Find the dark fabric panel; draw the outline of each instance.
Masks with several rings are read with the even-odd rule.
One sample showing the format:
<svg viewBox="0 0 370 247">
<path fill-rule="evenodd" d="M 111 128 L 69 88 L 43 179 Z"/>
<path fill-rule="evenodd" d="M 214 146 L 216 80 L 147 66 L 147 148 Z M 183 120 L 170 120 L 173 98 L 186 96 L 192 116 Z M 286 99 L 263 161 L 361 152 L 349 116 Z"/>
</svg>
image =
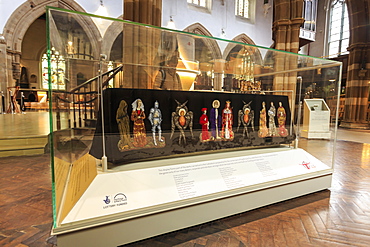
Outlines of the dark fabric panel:
<svg viewBox="0 0 370 247">
<path fill-rule="evenodd" d="M 167 156 L 187 154 L 196 154 L 197 152 L 212 151 L 234 148 L 258 147 L 265 146 L 278 145 L 284 143 L 290 143 L 294 140 L 295 136 L 291 135 L 284 137 L 279 136 L 262 138 L 258 137 L 259 121 L 259 113 L 262 108 L 262 102 L 266 102 L 266 110 L 267 112 L 272 101 L 277 111 L 281 101 L 287 115 L 286 126 L 290 134 L 290 121 L 291 115 L 287 96 L 244 94 L 213 92 L 179 91 L 150 90 L 142 89 L 107 89 L 103 92 L 104 102 L 104 126 L 106 146 L 106 154 L 108 161 L 115 165 L 123 164 L 145 159 L 161 158 Z M 125 100 L 128 105 L 128 115 L 130 118 L 132 111 L 131 103 L 139 98 L 141 99 L 144 105 L 146 118 L 144 121 L 148 144 L 141 148 L 129 148 L 121 151 L 118 145 L 120 135 L 118 125 L 116 119 L 116 113 L 119 107 L 121 100 Z M 224 140 L 201 142 L 200 135 L 203 127 L 199 124 L 199 120 L 202 114 L 202 108 L 207 108 L 207 115 L 210 119 L 210 111 L 212 107 L 212 102 L 216 99 L 220 101 L 219 113 L 223 110 L 227 101 L 231 101 L 231 106 L 233 110 L 233 129 L 235 136 L 233 140 Z M 186 108 L 193 113 L 193 138 L 190 133 L 189 127 L 185 129 L 186 142 L 179 141 L 180 132 L 176 127 L 172 139 L 170 138 L 172 113 L 175 112 L 178 105 L 175 100 L 182 104 L 187 101 Z M 157 146 L 152 145 L 152 127 L 148 118 L 150 110 L 153 106 L 156 99 L 159 103 L 159 108 L 161 111 L 163 120 L 161 125 L 164 142 Z M 243 109 L 244 103 L 251 102 L 250 106 L 254 113 L 254 132 L 249 125 L 247 137 L 243 132 L 244 125 L 241 125 L 237 132 L 238 122 L 238 111 Z M 102 158 L 102 124 L 101 113 L 99 112 L 96 131 L 90 153 L 97 158 Z M 130 137 L 133 138 L 133 121 L 129 120 Z M 278 122 L 275 116 L 275 123 L 278 128 Z"/>
</svg>

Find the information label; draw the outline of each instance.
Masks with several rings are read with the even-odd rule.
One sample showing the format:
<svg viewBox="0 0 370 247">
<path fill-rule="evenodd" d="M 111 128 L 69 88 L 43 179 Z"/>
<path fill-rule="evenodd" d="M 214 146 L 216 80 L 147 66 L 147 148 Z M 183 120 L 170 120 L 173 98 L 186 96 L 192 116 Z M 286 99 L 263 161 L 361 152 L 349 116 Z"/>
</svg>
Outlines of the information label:
<svg viewBox="0 0 370 247">
<path fill-rule="evenodd" d="M 96 178 L 63 222 L 63 224 L 85 219 L 138 209 L 201 196 L 249 186 L 319 171 L 331 168 L 301 149 L 287 149 L 283 151 L 238 157 L 196 162 L 160 167 L 100 174 Z"/>
</svg>

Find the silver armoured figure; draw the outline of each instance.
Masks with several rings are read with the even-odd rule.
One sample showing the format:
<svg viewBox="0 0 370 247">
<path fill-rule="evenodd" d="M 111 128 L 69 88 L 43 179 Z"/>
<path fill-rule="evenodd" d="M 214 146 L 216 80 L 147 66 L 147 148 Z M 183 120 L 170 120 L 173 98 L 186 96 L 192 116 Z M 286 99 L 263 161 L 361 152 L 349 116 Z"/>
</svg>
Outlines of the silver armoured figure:
<svg viewBox="0 0 370 247">
<path fill-rule="evenodd" d="M 158 130 L 158 140 L 161 142 L 163 142 L 163 140 L 161 136 L 162 131 L 161 128 L 162 116 L 160 108 L 159 110 L 159 105 L 158 101 L 155 101 L 154 106 L 154 107 L 150 109 L 150 112 L 148 118 L 152 126 L 152 130 L 153 138 L 154 145 L 157 145 L 156 138 L 156 130 Z"/>
</svg>

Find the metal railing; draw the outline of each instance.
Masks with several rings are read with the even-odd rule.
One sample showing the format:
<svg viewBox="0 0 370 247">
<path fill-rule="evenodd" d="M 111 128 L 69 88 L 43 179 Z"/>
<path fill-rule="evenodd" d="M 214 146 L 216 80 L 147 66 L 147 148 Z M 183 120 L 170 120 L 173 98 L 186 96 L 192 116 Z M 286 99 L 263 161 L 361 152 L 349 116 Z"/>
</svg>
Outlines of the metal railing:
<svg viewBox="0 0 370 247">
<path fill-rule="evenodd" d="M 100 92 L 104 89 L 108 87 L 109 83 L 118 73 L 122 71 L 123 66 L 121 65 L 113 69 L 92 78 L 74 88 L 69 91 L 53 91 L 53 109 L 56 113 L 56 129 L 61 130 L 61 112 L 67 112 L 68 124 L 68 128 L 89 127 L 93 127 L 99 108 L 100 96 Z M 101 90 L 99 90 L 99 79 L 102 78 Z"/>
</svg>

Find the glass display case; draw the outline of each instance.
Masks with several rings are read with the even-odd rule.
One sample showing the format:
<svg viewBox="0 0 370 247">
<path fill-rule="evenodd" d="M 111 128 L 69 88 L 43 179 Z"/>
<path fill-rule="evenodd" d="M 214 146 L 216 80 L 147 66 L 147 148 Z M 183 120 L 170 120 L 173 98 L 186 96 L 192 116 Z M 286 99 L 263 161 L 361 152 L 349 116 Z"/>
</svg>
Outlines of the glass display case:
<svg viewBox="0 0 370 247">
<path fill-rule="evenodd" d="M 331 112 L 337 112 L 341 70 L 341 62 L 310 57 L 222 39 L 76 12 L 49 7 L 47 11 L 48 42 L 47 61 L 49 91 L 50 121 L 53 125 L 50 146 L 52 172 L 54 221 L 53 234 L 58 235 L 58 246 L 70 246 L 77 242 L 82 246 L 116 246 L 202 223 L 328 188 L 331 184 L 338 116 L 330 116 L 328 138 L 311 140 L 301 135 L 304 100 L 313 99 L 334 107 Z M 63 59 L 63 71 L 56 67 L 55 54 Z"/>
</svg>

